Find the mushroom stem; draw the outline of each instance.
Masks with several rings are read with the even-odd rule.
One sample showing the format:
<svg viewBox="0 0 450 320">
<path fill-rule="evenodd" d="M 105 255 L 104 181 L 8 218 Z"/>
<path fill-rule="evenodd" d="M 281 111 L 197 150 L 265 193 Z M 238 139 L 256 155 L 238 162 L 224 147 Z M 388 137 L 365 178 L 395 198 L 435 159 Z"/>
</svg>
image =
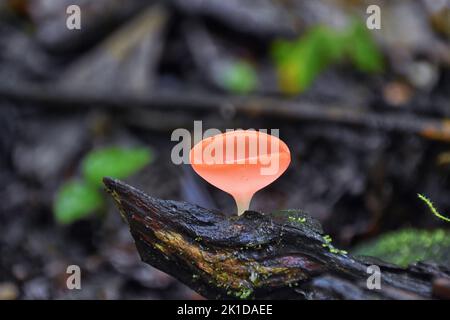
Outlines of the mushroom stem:
<svg viewBox="0 0 450 320">
<path fill-rule="evenodd" d="M 249 210 L 250 205 L 253 195 L 254 194 L 242 194 L 238 195 L 233 195 L 234 198 L 237 206 L 237 212 L 238 216 L 242 215 L 245 211 Z"/>
</svg>

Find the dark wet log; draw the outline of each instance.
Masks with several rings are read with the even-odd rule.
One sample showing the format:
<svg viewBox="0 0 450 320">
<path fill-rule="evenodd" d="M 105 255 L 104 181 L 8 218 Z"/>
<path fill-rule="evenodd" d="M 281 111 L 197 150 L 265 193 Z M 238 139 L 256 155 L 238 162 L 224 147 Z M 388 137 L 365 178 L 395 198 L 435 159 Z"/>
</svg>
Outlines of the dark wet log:
<svg viewBox="0 0 450 320">
<path fill-rule="evenodd" d="M 206 209 L 184 202 L 155 199 L 124 183 L 114 179 L 104 178 L 107 190 L 114 198 L 123 217 L 128 223 L 137 248 L 143 261 L 175 277 L 207 298 L 308 299 L 417 299 L 440 298 L 439 293 L 447 291 L 433 289 L 433 279 L 450 279 L 450 270 L 443 267 L 420 263 L 405 269 L 370 258 L 356 258 L 334 247 L 328 237 L 324 236 L 319 223 L 300 211 L 288 210 L 270 214 L 248 211 L 240 217 L 226 215 L 220 212 Z M 381 271 L 381 289 L 368 290 L 367 285 L 367 266 L 377 264 Z"/>
</svg>

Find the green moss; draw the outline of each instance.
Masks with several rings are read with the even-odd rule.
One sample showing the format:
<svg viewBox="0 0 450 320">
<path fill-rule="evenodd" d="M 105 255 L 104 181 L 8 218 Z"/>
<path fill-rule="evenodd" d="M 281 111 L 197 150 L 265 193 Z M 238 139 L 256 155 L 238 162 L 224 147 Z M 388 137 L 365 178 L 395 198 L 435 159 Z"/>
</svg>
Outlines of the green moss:
<svg viewBox="0 0 450 320">
<path fill-rule="evenodd" d="M 246 299 L 253 293 L 253 289 L 249 288 L 243 288 L 234 294 L 238 298 L 242 299 Z"/>
<path fill-rule="evenodd" d="M 325 235 L 324 237 L 323 235 L 323 240 L 326 242 L 322 244 L 322 246 L 328 248 L 331 253 L 338 254 L 346 255 L 348 252 L 344 250 L 342 250 L 335 248 L 332 244 L 332 239 L 329 235 Z"/>
<path fill-rule="evenodd" d="M 305 212 L 301 210 L 297 209 L 289 209 L 285 210 L 279 210 L 271 213 L 271 216 L 275 219 L 279 219 L 286 220 L 287 224 L 296 228 L 304 230 L 309 229 L 312 231 L 319 233 L 323 233 L 322 227 L 321 227 L 320 223 Z"/>
<path fill-rule="evenodd" d="M 289 221 L 300 223 L 304 223 L 306 222 L 306 218 L 304 217 L 298 217 L 290 216 L 288 217 Z"/>
<path fill-rule="evenodd" d="M 388 262 L 405 267 L 410 264 L 419 261 L 430 261 L 444 265 L 450 265 L 450 232 L 442 229 L 431 231 L 412 229 L 405 229 L 388 233 L 371 242 L 359 246 L 352 251 L 355 254 L 377 257 Z"/>
</svg>

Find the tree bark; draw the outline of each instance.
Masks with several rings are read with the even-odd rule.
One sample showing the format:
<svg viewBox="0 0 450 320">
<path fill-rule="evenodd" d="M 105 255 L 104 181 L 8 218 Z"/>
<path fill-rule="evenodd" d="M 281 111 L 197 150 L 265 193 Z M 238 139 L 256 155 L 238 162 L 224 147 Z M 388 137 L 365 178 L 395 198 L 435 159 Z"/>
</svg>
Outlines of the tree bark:
<svg viewBox="0 0 450 320">
<path fill-rule="evenodd" d="M 329 237 L 324 235 L 319 223 L 305 213 L 295 210 L 286 210 L 270 214 L 248 211 L 241 216 L 228 216 L 218 211 L 205 209 L 190 203 L 156 199 L 118 180 L 105 178 L 104 182 L 108 191 L 113 197 L 123 217 L 127 222 L 139 253 L 143 261 L 173 276 L 207 298 L 216 299 L 239 298 L 272 299 L 414 299 L 449 298 L 450 270 L 446 267 L 422 263 L 417 263 L 405 269 L 373 258 L 354 257 L 334 247 Z M 370 275 L 366 268 L 371 265 L 377 265 L 381 272 L 381 289 L 368 289 L 367 282 Z"/>
</svg>

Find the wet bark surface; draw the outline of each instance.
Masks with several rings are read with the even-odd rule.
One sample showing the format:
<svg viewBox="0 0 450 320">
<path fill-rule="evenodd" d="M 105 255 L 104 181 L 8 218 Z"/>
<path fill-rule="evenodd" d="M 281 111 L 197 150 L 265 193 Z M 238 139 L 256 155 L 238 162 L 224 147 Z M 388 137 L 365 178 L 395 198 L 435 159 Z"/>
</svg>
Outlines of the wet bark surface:
<svg viewBox="0 0 450 320">
<path fill-rule="evenodd" d="M 128 223 L 138 251 L 143 261 L 175 277 L 207 298 L 248 298 L 267 299 L 271 298 L 304 299 L 412 299 L 449 298 L 442 290 L 433 290 L 433 281 L 439 278 L 442 284 L 450 282 L 450 272 L 448 268 L 434 265 L 418 264 L 405 269 L 369 257 L 356 258 L 332 245 L 329 237 L 324 235 L 319 223 L 308 215 L 298 211 L 288 210 L 267 214 L 248 210 L 241 217 L 225 215 L 218 211 L 208 210 L 189 203 L 152 198 L 139 190 L 117 180 L 105 178 L 104 182 L 108 191 L 114 199 L 123 217 Z M 368 274 L 367 267 L 371 265 L 379 265 L 381 273 L 381 289 L 370 290 L 367 284 Z"/>
</svg>

